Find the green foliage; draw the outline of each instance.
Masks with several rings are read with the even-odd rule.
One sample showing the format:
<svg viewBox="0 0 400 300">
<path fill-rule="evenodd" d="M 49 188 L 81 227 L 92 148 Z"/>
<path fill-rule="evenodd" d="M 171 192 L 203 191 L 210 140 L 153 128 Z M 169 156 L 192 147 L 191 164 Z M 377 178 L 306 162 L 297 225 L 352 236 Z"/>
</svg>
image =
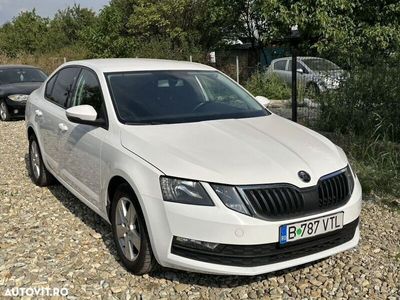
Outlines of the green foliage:
<svg viewBox="0 0 400 300">
<path fill-rule="evenodd" d="M 261 0 L 261 10 L 269 28 L 261 38 L 268 41 L 282 38 L 288 35 L 290 26 L 297 23 L 301 32 L 303 41 L 301 45 L 302 54 L 314 54 L 329 58 L 335 58 L 336 62 L 343 66 L 350 67 L 357 63 L 366 63 L 378 56 L 387 56 L 391 53 L 399 51 L 400 39 L 400 2 L 396 0 L 379 0 L 375 1 L 361 0 L 354 1 L 344 0 L 320 0 L 313 2 L 306 0 L 291 1 L 279 0 Z"/>
<path fill-rule="evenodd" d="M 40 17 L 36 14 L 35 10 L 28 12 L 23 12 L 10 23 L 7 23 L 1 27 L 0 34 L 0 51 L 9 56 L 14 57 L 21 53 L 33 53 L 38 51 L 42 51 L 49 45 L 46 45 L 46 40 L 43 39 L 43 35 L 47 33 L 48 31 L 47 27 L 49 23 L 49 19 Z"/>
<path fill-rule="evenodd" d="M 276 75 L 272 73 L 266 72 L 260 72 L 258 71 L 253 74 L 245 84 L 245 88 L 250 91 L 253 95 L 258 96 L 262 96 L 266 97 L 270 99 L 279 100 L 288 100 L 291 96 L 291 91 L 289 87 Z"/>
<path fill-rule="evenodd" d="M 400 77 L 399 60 L 395 58 L 383 61 L 376 61 L 374 65 L 357 67 L 352 71 L 339 89 L 320 94 L 319 100 L 321 110 L 317 123 L 318 128 L 325 131 L 338 131 L 340 139 L 334 140 L 343 147 L 353 161 L 365 193 L 374 192 L 390 193 L 398 197 L 400 193 L 400 138 L 400 101 L 400 87 L 396 81 Z"/>
<path fill-rule="evenodd" d="M 385 139 L 381 140 L 372 137 L 368 138 L 364 137 L 360 137 L 353 134 L 346 135 L 336 134 L 330 137 L 333 141 L 342 147 L 348 155 L 354 169 L 359 179 L 365 194 L 373 192 L 380 194 L 390 194 L 396 197 L 400 197 L 400 145 L 389 141 Z"/>
<path fill-rule="evenodd" d="M 400 76 L 400 65 L 397 59 L 385 61 L 377 61 L 374 65 L 366 66 L 360 66 L 354 69 L 339 89 L 330 91 L 322 94 L 319 100 L 321 106 L 321 110 L 318 125 L 322 130 L 333 131 L 338 131 L 344 133 L 354 132 L 357 135 L 369 137 L 371 136 L 380 138 L 385 137 L 398 142 L 400 141 L 400 101 L 400 85 L 396 81 Z"/>
<path fill-rule="evenodd" d="M 24 12 L 21 13 L 10 22 L 3 25 L 0 29 L 0 53 L 16 58 L 23 54 L 34 55 L 54 52 L 67 47 L 77 47 L 78 44 L 81 44 L 81 32 L 83 28 L 90 27 L 95 20 L 95 16 L 94 12 L 85 8 L 81 8 L 78 4 L 58 12 L 52 20 L 38 16 L 35 10 Z"/>
<path fill-rule="evenodd" d="M 78 5 L 74 3 L 74 6 L 66 8 L 65 10 L 59 10 L 53 19 L 50 24 L 50 31 L 55 33 L 55 35 L 58 35 L 58 40 L 54 42 L 62 42 L 64 46 L 72 45 L 77 42 L 81 42 L 81 32 L 86 28 L 91 26 L 95 21 L 95 15 L 93 11 L 86 8 L 82 8 Z"/>
<path fill-rule="evenodd" d="M 119 57 L 130 56 L 131 49 L 134 48 L 137 43 L 129 33 L 126 26 L 129 17 L 133 12 L 131 1 L 118 1 L 114 0 L 102 10 L 92 26 L 87 27 L 86 29 L 82 31 L 82 39 L 85 45 L 88 49 L 90 53 L 90 57 Z"/>
<path fill-rule="evenodd" d="M 191 55 L 195 56 L 200 51 L 204 52 L 214 47 L 225 37 L 229 34 L 223 27 L 233 22 L 231 16 L 231 10 L 223 5 L 224 1 L 217 0 L 207 1 L 181 0 L 152 1 L 138 0 L 114 0 L 102 10 L 93 26 L 86 29 L 83 33 L 84 40 L 93 57 L 108 57 L 137 56 L 144 57 L 186 59 Z"/>
<path fill-rule="evenodd" d="M 35 10 L 21 13 L 10 22 L 0 27 L 0 53 L 15 57 L 23 53 L 31 54 L 52 52 L 65 47 L 78 46 L 87 48 L 91 57 L 114 57 L 159 54 L 153 57 L 170 57 L 171 52 L 185 58 L 188 53 L 206 52 L 226 45 L 229 41 L 240 39 L 251 44 L 253 50 L 272 44 L 288 36 L 290 25 L 298 24 L 302 35 L 301 52 L 305 55 L 312 54 L 334 59 L 340 65 L 349 68 L 358 63 L 367 64 L 370 60 L 380 56 L 387 57 L 400 51 L 400 2 L 395 0 L 379 0 L 375 1 L 359 0 L 319 0 L 315 3 L 307 0 L 288 1 L 284 0 L 170 0 L 161 1 L 150 0 L 113 0 L 96 16 L 93 11 L 75 5 L 57 13 L 53 19 L 43 18 L 37 15 Z M 164 51 L 160 53 L 149 49 L 145 51 L 147 45 Z M 259 57 L 257 52 L 253 52 L 253 58 Z"/>
</svg>

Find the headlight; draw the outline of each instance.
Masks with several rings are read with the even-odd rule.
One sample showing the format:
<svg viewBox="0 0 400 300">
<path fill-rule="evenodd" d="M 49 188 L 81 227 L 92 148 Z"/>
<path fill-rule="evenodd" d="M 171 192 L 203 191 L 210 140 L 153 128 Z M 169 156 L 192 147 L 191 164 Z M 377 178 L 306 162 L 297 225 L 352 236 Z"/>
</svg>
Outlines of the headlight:
<svg viewBox="0 0 400 300">
<path fill-rule="evenodd" d="M 249 211 L 244 203 L 241 198 L 235 187 L 222 185 L 212 184 L 211 185 L 212 187 L 216 193 L 225 205 L 229 208 L 238 212 L 248 215 L 250 215 Z"/>
<path fill-rule="evenodd" d="M 337 88 L 339 85 L 339 80 L 338 80 L 334 78 L 329 77 L 325 77 L 322 79 L 326 87 L 331 88 Z"/>
<path fill-rule="evenodd" d="M 8 98 L 14 101 L 18 101 L 19 102 L 23 101 L 27 101 L 29 96 L 30 95 L 19 94 L 15 94 L 13 95 L 9 95 Z"/>
<path fill-rule="evenodd" d="M 162 176 L 160 179 L 160 183 L 163 197 L 164 201 L 176 202 L 186 204 L 200 205 L 207 206 L 214 206 L 214 204 L 200 183 L 196 181 L 166 177 Z"/>
</svg>

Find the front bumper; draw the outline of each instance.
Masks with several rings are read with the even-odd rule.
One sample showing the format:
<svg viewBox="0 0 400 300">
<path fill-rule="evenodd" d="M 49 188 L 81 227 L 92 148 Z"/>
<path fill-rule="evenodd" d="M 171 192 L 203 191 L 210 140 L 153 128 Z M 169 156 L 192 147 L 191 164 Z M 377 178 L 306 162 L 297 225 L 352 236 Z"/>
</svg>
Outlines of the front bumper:
<svg viewBox="0 0 400 300">
<path fill-rule="evenodd" d="M 361 210 L 361 187 L 357 178 L 355 180 L 355 186 L 350 200 L 344 205 L 332 210 L 310 216 L 287 220 L 269 221 L 253 218 L 233 211 L 225 207 L 209 187 L 205 187 L 215 203 L 215 207 L 200 207 L 169 202 L 163 202 L 164 214 L 159 216 L 159 222 L 153 222 L 149 229 L 154 253 L 158 261 L 162 266 L 196 272 L 229 275 L 257 275 L 291 267 L 320 259 L 354 247 L 358 244 L 360 235 L 358 221 Z M 344 234 L 339 234 L 335 240 L 332 235 L 322 236 L 311 244 L 305 240 L 294 247 L 290 246 L 284 250 L 278 249 L 279 229 L 281 225 L 319 217 L 341 211 L 344 211 L 344 228 L 339 231 L 351 228 Z M 233 259 L 209 256 L 209 252 L 199 255 L 178 250 L 173 244 L 173 237 L 179 237 L 228 245 L 228 249 L 233 249 L 234 253 L 230 256 L 244 257 L 247 251 L 247 259 Z M 260 255 L 261 251 L 266 251 L 266 255 Z M 152 200 L 151 203 L 156 203 L 156 199 Z M 318 248 L 318 244 L 325 244 Z"/>
<path fill-rule="evenodd" d="M 20 116 L 24 116 L 25 114 L 26 101 L 14 101 L 8 98 L 6 98 L 6 103 L 10 114 L 14 117 Z"/>
</svg>

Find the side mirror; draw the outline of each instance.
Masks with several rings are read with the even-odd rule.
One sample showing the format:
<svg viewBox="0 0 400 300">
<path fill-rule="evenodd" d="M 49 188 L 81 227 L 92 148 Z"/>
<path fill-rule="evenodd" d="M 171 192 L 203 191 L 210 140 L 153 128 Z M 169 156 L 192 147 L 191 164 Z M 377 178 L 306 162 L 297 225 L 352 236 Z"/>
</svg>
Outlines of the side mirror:
<svg viewBox="0 0 400 300">
<path fill-rule="evenodd" d="M 69 121 L 81 124 L 96 125 L 97 113 L 95 109 L 90 105 L 79 105 L 67 109 L 66 111 L 66 115 Z"/>
<path fill-rule="evenodd" d="M 271 101 L 267 98 L 263 96 L 256 96 L 255 98 L 259 104 L 260 104 L 265 107 L 269 106 L 270 102 Z"/>
<path fill-rule="evenodd" d="M 302 68 L 298 68 L 296 71 L 301 74 L 305 72 L 304 71 Z"/>
</svg>

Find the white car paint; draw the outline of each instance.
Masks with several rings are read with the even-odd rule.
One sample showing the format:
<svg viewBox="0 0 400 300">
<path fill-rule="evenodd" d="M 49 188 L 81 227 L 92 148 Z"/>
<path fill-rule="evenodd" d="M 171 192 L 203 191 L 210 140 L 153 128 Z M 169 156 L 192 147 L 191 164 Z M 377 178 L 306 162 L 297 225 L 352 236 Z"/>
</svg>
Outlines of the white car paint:
<svg viewBox="0 0 400 300">
<path fill-rule="evenodd" d="M 359 239 L 358 225 L 354 236 L 350 241 L 325 251 L 281 262 L 254 267 L 242 267 L 214 264 L 182 257 L 171 253 L 172 236 L 177 236 L 210 242 L 241 245 L 253 245 L 279 242 L 278 230 L 280 225 L 309 219 L 311 216 L 302 216 L 288 220 L 268 221 L 238 213 L 225 206 L 208 183 L 222 183 L 232 185 L 246 185 L 280 183 L 288 183 L 302 188 L 315 186 L 320 177 L 346 167 L 348 162 L 344 152 L 324 137 L 313 131 L 273 114 L 264 117 L 218 120 L 188 123 L 157 125 L 124 125 L 118 120 L 105 78 L 104 73 L 122 71 L 157 70 L 216 70 L 208 66 L 186 62 L 139 59 L 106 59 L 68 62 L 54 72 L 66 66 L 83 66 L 96 72 L 103 92 L 109 127 L 105 128 L 76 124 L 67 120 L 65 109 L 44 99 L 45 84 L 30 95 L 26 110 L 26 126 L 36 133 L 46 167 L 63 185 L 104 219 L 110 222 L 107 210 L 110 201 L 107 191 L 110 180 L 115 176 L 123 177 L 131 186 L 139 200 L 146 222 L 154 255 L 162 266 L 198 272 L 219 274 L 255 275 L 306 263 L 355 247 Z M 159 180 L 162 175 L 199 180 L 216 206 L 197 206 L 163 201 Z M 326 212 L 313 214 L 312 218 L 340 211 L 344 212 L 344 225 L 358 219 L 361 209 L 361 189 L 358 179 L 354 177 L 354 190 L 349 200 L 345 205 Z M 311 182 L 305 183 L 297 177 L 298 170 L 306 170 L 311 176 Z M 65 130 L 60 130 L 59 124 L 63 124 Z"/>
<path fill-rule="evenodd" d="M 89 105 L 78 105 L 80 106 L 71 107 L 66 110 L 66 116 L 72 118 L 77 118 L 81 120 L 88 121 L 95 121 L 97 117 L 97 113 L 93 107 Z"/>
</svg>

